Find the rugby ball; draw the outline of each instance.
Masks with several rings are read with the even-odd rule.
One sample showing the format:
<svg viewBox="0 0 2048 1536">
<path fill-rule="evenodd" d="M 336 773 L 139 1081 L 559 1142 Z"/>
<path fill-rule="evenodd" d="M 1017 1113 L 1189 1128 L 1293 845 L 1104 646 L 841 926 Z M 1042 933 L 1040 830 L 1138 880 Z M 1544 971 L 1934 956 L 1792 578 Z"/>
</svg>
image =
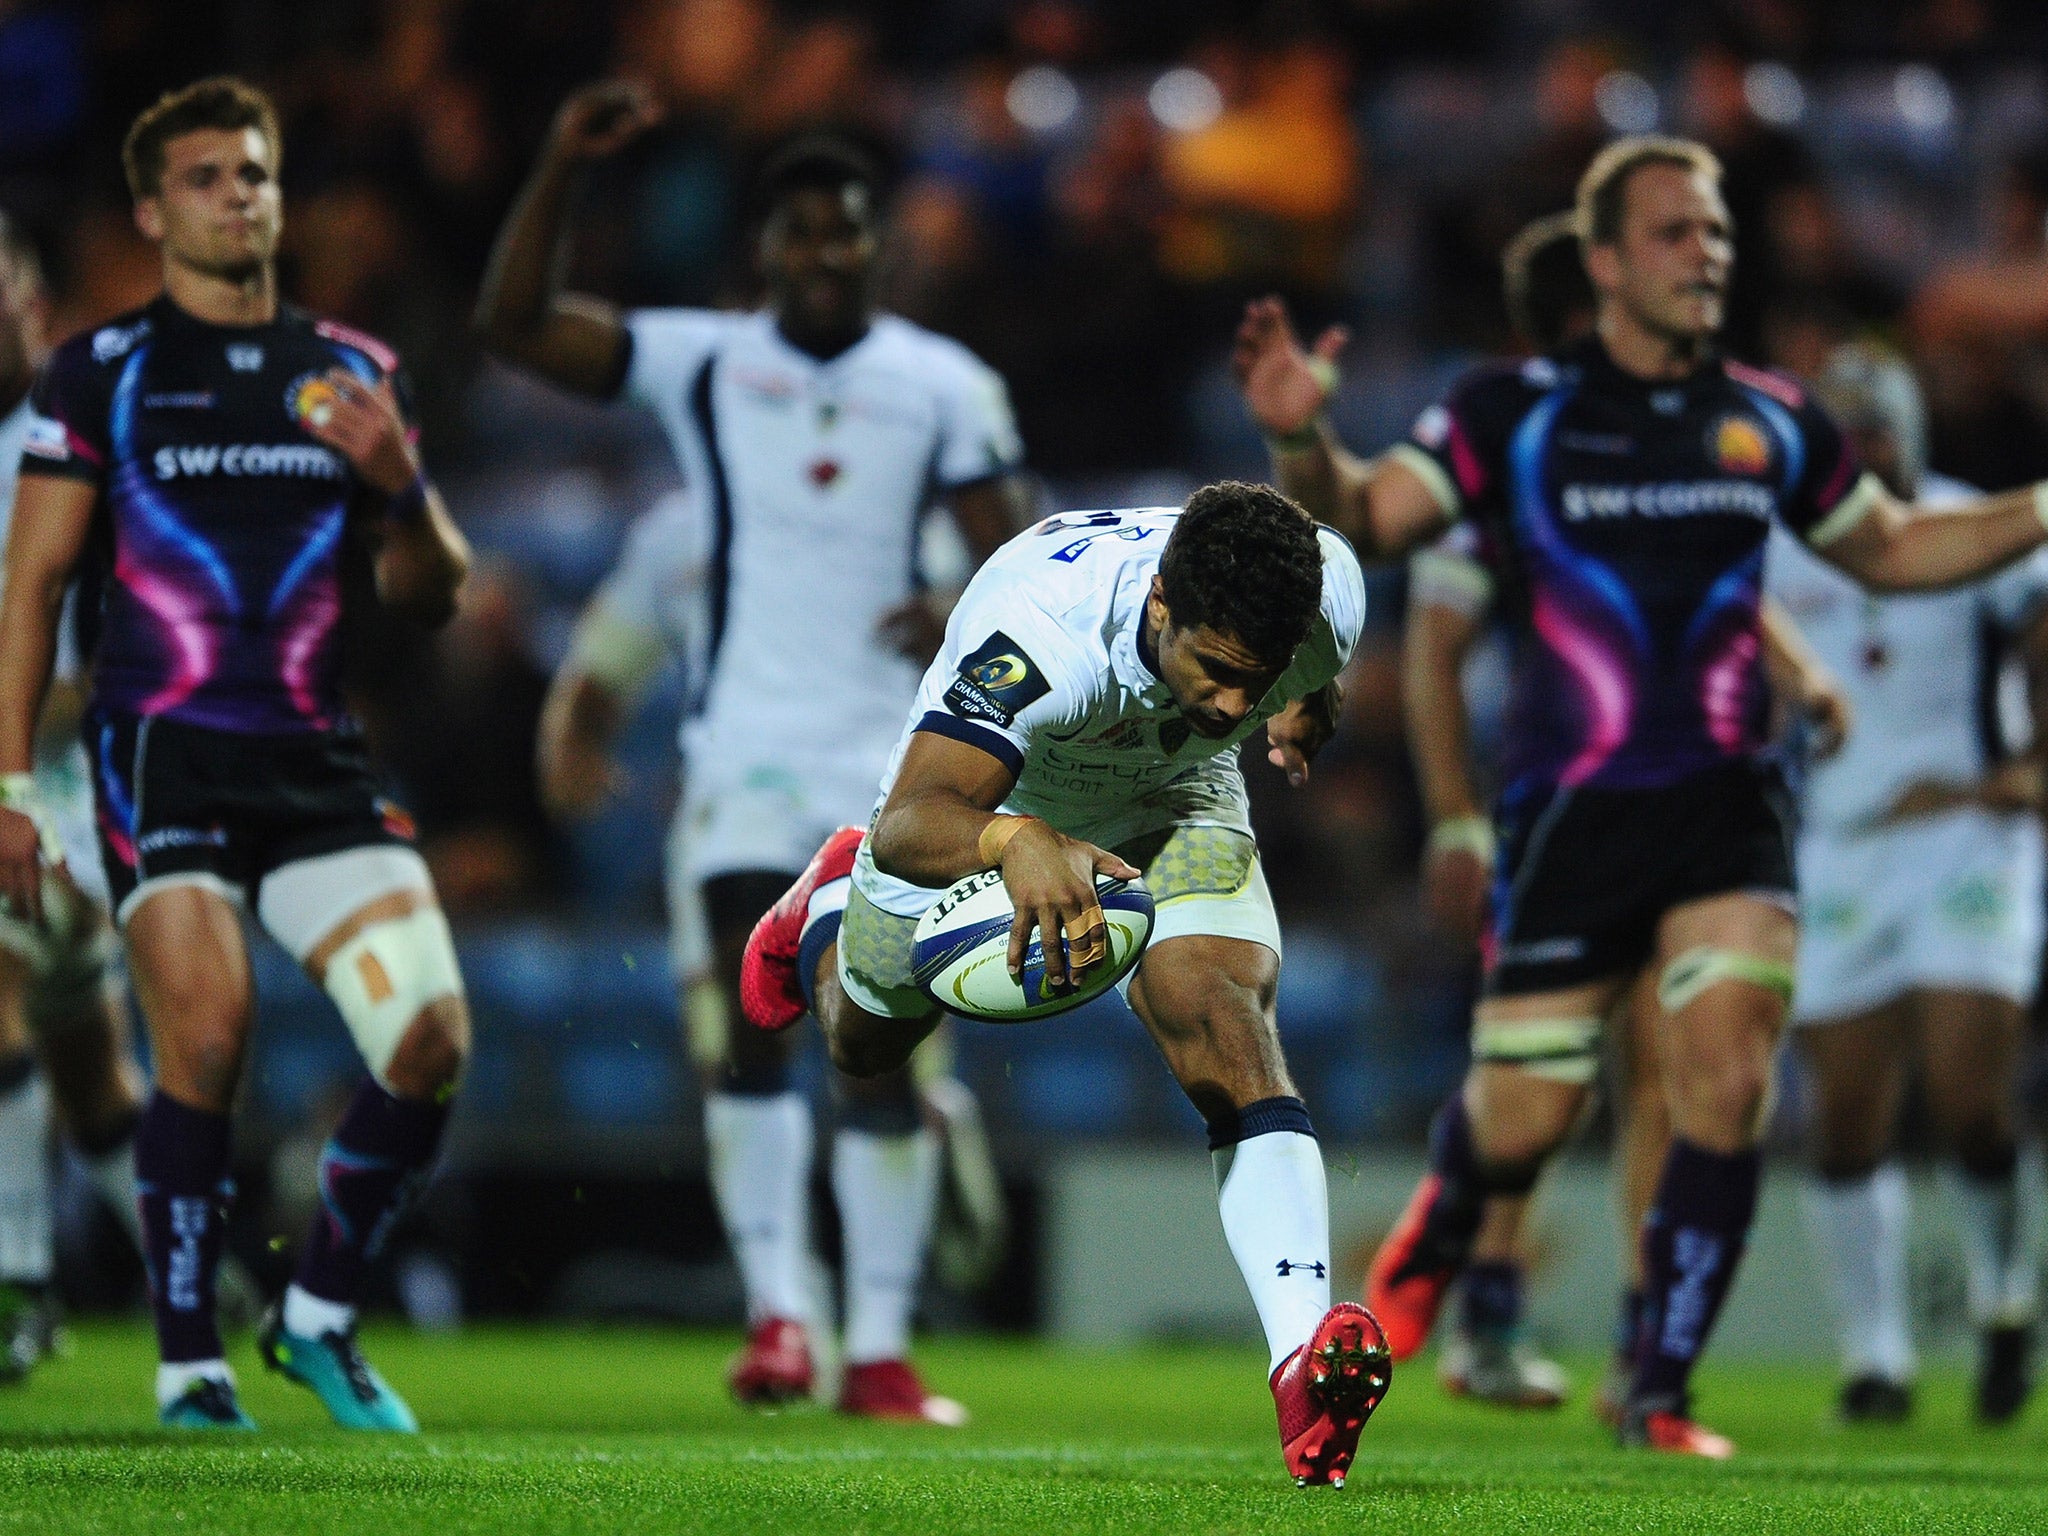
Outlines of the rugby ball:
<svg viewBox="0 0 2048 1536">
<path fill-rule="evenodd" d="M 1155 903 L 1142 881 L 1096 875 L 1096 890 L 1107 924 L 1108 957 L 1089 969 L 1076 989 L 1054 992 L 1045 988 L 1044 936 L 1034 930 L 1020 982 L 1008 971 L 1008 951 L 1015 910 L 998 869 L 976 873 L 953 885 L 918 921 L 913 942 L 913 974 L 918 985 L 937 1005 L 951 1012 L 991 1022 L 1014 1023 L 1045 1018 L 1073 1009 L 1113 988 L 1137 964 L 1151 935 Z"/>
</svg>

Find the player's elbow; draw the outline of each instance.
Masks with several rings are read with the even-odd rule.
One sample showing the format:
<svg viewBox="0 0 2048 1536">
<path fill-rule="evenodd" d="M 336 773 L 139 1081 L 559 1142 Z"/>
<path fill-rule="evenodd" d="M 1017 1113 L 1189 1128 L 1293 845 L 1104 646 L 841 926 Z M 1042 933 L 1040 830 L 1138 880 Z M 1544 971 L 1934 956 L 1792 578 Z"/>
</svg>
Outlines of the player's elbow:
<svg viewBox="0 0 2048 1536">
<path fill-rule="evenodd" d="M 884 808 L 877 818 L 868 841 L 869 855 L 879 873 L 916 884 L 911 853 L 912 841 L 908 808 L 892 804 Z"/>
</svg>

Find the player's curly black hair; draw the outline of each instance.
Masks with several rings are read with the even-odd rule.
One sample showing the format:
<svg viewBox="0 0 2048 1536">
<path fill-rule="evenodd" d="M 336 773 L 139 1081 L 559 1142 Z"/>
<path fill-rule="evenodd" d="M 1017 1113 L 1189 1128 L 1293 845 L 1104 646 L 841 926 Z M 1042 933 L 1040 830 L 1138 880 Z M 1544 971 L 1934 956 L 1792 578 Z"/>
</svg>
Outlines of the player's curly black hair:
<svg viewBox="0 0 2048 1536">
<path fill-rule="evenodd" d="M 768 219 L 787 197 L 799 191 L 820 190 L 837 195 L 850 185 L 864 188 L 872 205 L 879 208 L 885 193 L 884 174 L 879 164 L 858 144 L 842 135 L 810 131 L 785 144 L 771 156 L 757 176 L 750 197 L 755 218 Z"/>
<path fill-rule="evenodd" d="M 1175 629 L 1205 626 L 1233 639 L 1269 665 L 1284 666 L 1311 631 L 1321 606 L 1322 562 L 1315 524 L 1299 506 L 1269 486 L 1226 480 L 1202 488 L 1189 498 L 1161 556 L 1162 594 Z"/>
</svg>

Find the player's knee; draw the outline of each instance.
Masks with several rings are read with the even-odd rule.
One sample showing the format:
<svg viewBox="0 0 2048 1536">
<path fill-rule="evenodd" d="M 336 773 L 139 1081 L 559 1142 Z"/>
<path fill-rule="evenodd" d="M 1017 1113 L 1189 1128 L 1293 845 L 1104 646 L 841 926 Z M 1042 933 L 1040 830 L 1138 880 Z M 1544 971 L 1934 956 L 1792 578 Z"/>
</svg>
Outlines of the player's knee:
<svg viewBox="0 0 2048 1536">
<path fill-rule="evenodd" d="M 1698 1055 L 1684 1064 L 1681 1085 L 1692 1120 L 1748 1136 L 1759 1125 L 1769 1098 L 1771 1086 L 1768 1058 L 1760 1060 L 1754 1052 L 1730 1050 Z"/>
<path fill-rule="evenodd" d="M 381 1076 L 384 1083 L 397 1097 L 415 1099 L 437 1099 L 449 1095 L 459 1082 L 468 1057 L 469 1033 L 466 1009 L 459 997 L 444 997 L 426 1006 L 408 1027 Z"/>
<path fill-rule="evenodd" d="M 161 1062 L 159 1077 L 175 1077 L 180 1087 L 209 1106 L 224 1107 L 234 1094 L 248 1035 L 248 1021 L 240 1012 L 226 1007 L 195 1004 L 180 1009 L 174 1023 L 160 1023 L 155 1031 Z"/>
<path fill-rule="evenodd" d="M 468 1045 L 468 1022 L 458 965 L 446 919 L 437 907 L 425 904 L 401 915 L 367 924 L 334 951 L 321 978 L 374 1077 L 403 1096 L 412 1096 L 394 1084 L 391 1074 L 397 1064 L 408 1084 L 430 1094 L 446 1090 L 459 1076 Z"/>
</svg>

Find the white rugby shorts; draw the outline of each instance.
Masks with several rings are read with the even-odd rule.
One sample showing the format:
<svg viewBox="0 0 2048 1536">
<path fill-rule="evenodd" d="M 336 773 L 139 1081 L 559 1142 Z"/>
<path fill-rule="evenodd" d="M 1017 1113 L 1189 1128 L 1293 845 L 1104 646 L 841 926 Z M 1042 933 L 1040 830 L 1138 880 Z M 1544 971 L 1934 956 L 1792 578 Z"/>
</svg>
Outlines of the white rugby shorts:
<svg viewBox="0 0 2048 1536">
<path fill-rule="evenodd" d="M 2031 817 L 1965 809 L 1857 836 L 1810 828 L 1798 841 L 1797 860 L 1801 928 L 1793 1018 L 1796 1025 L 1824 1023 L 1874 1010 L 1915 989 L 1980 991 L 2030 1005 L 2038 987 L 2043 933 L 2043 839 L 2040 824 Z"/>
<path fill-rule="evenodd" d="M 845 824 L 865 826 L 872 817 L 885 760 L 857 752 L 849 763 L 690 763 L 666 848 L 666 881 L 671 933 L 671 961 L 679 981 L 704 973 L 711 963 L 709 931 L 700 896 L 703 883 L 719 876 L 747 872 L 786 873 L 793 881 L 832 832 Z"/>
</svg>

